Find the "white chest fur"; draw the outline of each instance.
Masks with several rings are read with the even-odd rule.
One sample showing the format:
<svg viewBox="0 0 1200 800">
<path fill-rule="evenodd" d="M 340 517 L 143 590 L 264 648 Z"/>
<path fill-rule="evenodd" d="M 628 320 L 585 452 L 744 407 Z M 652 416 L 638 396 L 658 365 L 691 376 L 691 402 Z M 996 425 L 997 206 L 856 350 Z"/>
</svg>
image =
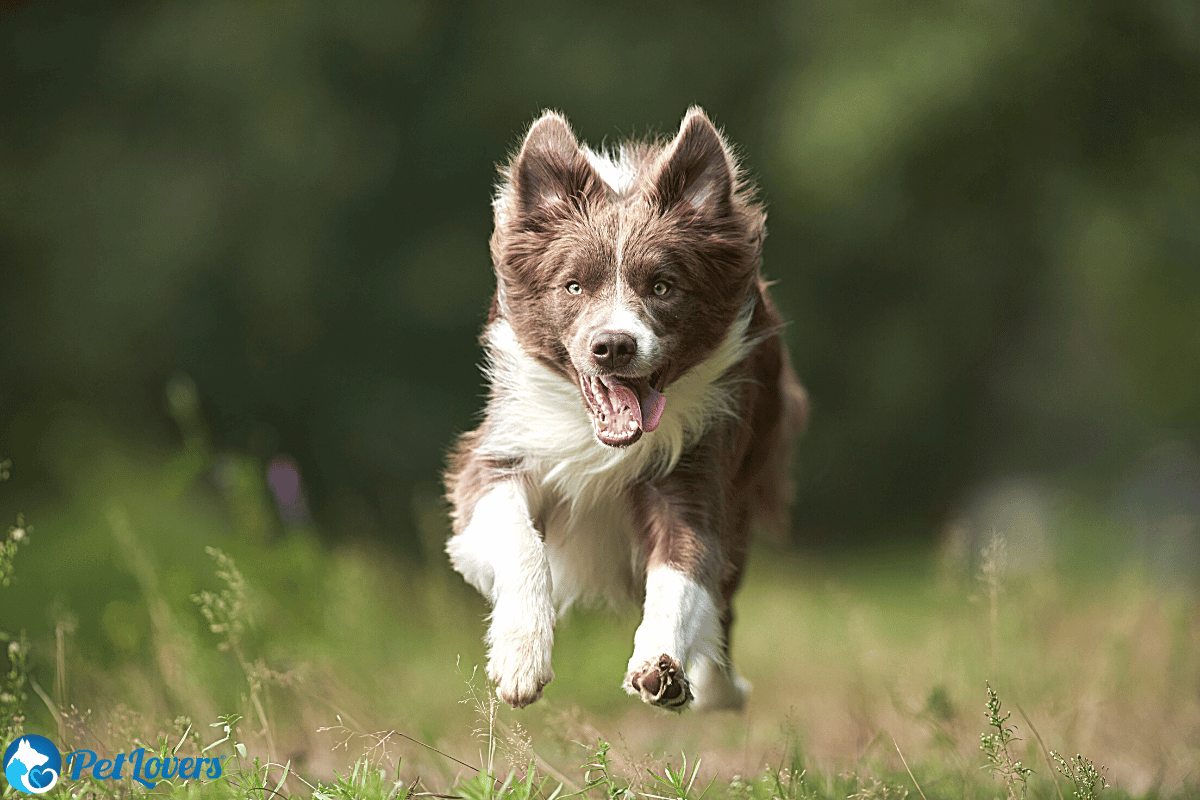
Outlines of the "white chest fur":
<svg viewBox="0 0 1200 800">
<path fill-rule="evenodd" d="M 628 601 L 640 602 L 640 582 L 634 579 L 644 571 L 635 545 L 633 521 L 624 493 L 602 499 L 587 507 L 560 502 L 541 516 L 537 522 L 544 537 L 545 551 L 551 569 L 553 602 L 560 615 L 574 603 L 618 605 Z"/>
<path fill-rule="evenodd" d="M 572 382 L 524 352 L 509 322 L 502 319 L 492 324 L 485 333 L 488 360 L 485 369 L 493 391 L 488 410 L 489 431 L 479 446 L 481 455 L 498 459 L 519 459 L 536 485 L 556 488 L 560 497 L 587 505 L 600 496 L 622 488 L 644 475 L 669 473 L 684 452 L 698 440 L 716 419 L 736 415 L 732 383 L 724 377 L 731 367 L 745 359 L 759 341 L 746 335 L 754 303 L 748 303 L 716 350 L 666 388 L 666 407 L 657 429 L 628 448 L 612 448 L 596 441 L 579 389 Z"/>
<path fill-rule="evenodd" d="M 502 319 L 490 326 L 484 338 L 489 351 L 486 372 L 492 387 L 487 433 L 479 447 L 481 455 L 500 460 L 514 460 L 521 464 L 520 485 L 529 514 L 544 537 L 547 558 L 551 566 L 554 603 L 561 610 L 578 600 L 616 602 L 626 598 L 640 601 L 636 578 L 644 571 L 635 544 L 628 488 L 639 479 L 670 473 L 681 457 L 717 419 L 735 414 L 733 384 L 725 377 L 730 368 L 746 357 L 757 342 L 746 335 L 753 306 L 748 304 L 714 352 L 666 388 L 666 408 L 657 429 L 628 448 L 614 448 L 598 443 L 577 386 L 524 352 L 508 322 Z"/>
</svg>

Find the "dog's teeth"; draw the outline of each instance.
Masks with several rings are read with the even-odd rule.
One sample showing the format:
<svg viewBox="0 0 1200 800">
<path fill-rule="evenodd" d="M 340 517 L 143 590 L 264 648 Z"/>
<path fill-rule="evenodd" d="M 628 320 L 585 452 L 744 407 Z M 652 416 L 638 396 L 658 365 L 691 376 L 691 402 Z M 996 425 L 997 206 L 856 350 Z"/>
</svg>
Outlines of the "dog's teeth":
<svg viewBox="0 0 1200 800">
<path fill-rule="evenodd" d="M 637 430 L 637 424 L 634 420 L 630 420 L 627 427 L 630 432 Z"/>
</svg>

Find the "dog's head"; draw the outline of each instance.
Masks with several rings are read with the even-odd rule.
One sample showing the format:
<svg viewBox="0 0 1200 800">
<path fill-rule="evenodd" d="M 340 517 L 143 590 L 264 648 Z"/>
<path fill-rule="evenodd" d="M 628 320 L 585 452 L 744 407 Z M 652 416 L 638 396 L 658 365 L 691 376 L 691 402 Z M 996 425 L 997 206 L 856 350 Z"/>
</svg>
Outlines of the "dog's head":
<svg viewBox="0 0 1200 800">
<path fill-rule="evenodd" d="M 600 443 L 626 447 L 657 427 L 669 399 L 671 383 L 717 348 L 757 284 L 764 216 L 740 177 L 730 150 L 702 110 L 693 107 L 669 144 L 627 144 L 615 158 L 582 149 L 563 116 L 548 111 L 532 125 L 520 150 L 505 170 L 495 205 L 496 225 L 491 247 L 499 285 L 491 313 L 508 321 L 524 350 L 577 385 Z"/>
</svg>

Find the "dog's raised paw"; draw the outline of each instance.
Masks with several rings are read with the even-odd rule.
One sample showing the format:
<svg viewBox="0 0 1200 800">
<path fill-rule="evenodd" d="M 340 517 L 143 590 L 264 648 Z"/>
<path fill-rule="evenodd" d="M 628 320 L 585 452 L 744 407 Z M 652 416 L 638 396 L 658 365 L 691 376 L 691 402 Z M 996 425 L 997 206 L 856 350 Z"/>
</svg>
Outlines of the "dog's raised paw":
<svg viewBox="0 0 1200 800">
<path fill-rule="evenodd" d="M 667 654 L 663 654 L 630 671 L 625 678 L 625 689 L 631 694 L 638 694 L 645 703 L 672 710 L 682 710 L 693 698 L 689 682 L 679 661 Z"/>
<path fill-rule="evenodd" d="M 487 670 L 488 677 L 495 683 L 498 698 L 516 708 L 527 706 L 541 697 L 544 688 L 555 676 L 550 662 L 553 643 L 553 615 L 550 610 L 501 602 L 494 608 L 489 636 L 490 649 Z"/>
<path fill-rule="evenodd" d="M 514 660 L 506 659 L 500 664 L 494 657 L 488 668 L 488 676 L 495 682 L 497 698 L 515 708 L 522 708 L 536 701 L 542 696 L 544 687 L 554 678 L 554 673 L 548 663 L 540 664 L 529 662 L 522 664 L 514 663 Z"/>
</svg>

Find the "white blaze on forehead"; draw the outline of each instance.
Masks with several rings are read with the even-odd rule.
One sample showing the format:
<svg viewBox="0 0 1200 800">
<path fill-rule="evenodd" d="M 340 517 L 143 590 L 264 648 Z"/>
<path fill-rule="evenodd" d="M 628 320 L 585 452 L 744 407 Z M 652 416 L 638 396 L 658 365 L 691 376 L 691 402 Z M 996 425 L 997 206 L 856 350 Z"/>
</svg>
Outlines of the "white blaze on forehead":
<svg viewBox="0 0 1200 800">
<path fill-rule="evenodd" d="M 661 355 L 661 345 L 648 322 L 642 302 L 635 291 L 630 288 L 623 274 L 624 256 L 629 233 L 629 224 L 623 214 L 618 214 L 616 235 L 613 244 L 612 278 L 615 282 L 612 304 L 607 315 L 601 313 L 596 317 L 594 329 L 588 333 L 589 338 L 594 332 L 603 331 L 624 332 L 633 337 L 637 346 L 637 356 L 626 372 L 646 372 L 658 367 L 657 362 Z M 613 193 L 619 196 L 627 195 L 633 189 L 638 171 L 629 151 L 624 148 L 617 151 L 594 151 L 584 145 L 581 149 L 591 166 Z"/>
<path fill-rule="evenodd" d="M 623 272 L 623 257 L 629 232 L 627 224 L 623 217 L 618 217 L 613 256 L 612 278 L 614 285 L 611 304 L 606 314 L 600 314 L 596 319 L 594 332 L 607 331 L 626 333 L 634 338 L 636 345 L 636 358 L 624 372 L 643 373 L 655 369 L 661 353 L 661 345 L 649 322 L 643 303 L 637 292 L 630 287 Z"/>
</svg>

